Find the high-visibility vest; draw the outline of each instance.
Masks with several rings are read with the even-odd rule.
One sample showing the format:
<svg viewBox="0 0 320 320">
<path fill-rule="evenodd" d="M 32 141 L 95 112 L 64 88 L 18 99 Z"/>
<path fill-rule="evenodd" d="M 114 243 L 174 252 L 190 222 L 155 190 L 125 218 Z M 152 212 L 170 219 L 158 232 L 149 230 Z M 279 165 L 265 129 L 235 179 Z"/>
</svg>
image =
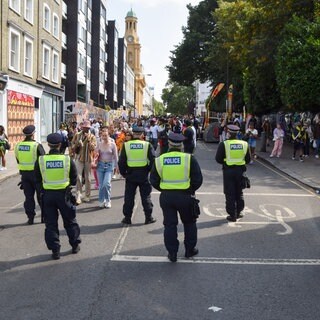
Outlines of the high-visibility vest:
<svg viewBox="0 0 320 320">
<path fill-rule="evenodd" d="M 19 170 L 24 171 L 30 171 L 34 170 L 34 163 L 36 162 L 37 158 L 37 151 L 38 143 L 35 141 L 23 141 L 18 143 L 15 147 L 15 155 L 19 162 L 18 165 Z"/>
<path fill-rule="evenodd" d="M 51 154 L 48 155 L 40 156 L 39 159 L 39 165 L 42 178 L 43 188 L 46 190 L 58 190 L 65 189 L 70 183 L 69 175 L 70 171 L 70 165 L 71 161 L 69 155 Z"/>
<path fill-rule="evenodd" d="M 159 157 L 155 159 L 156 169 L 161 179 L 160 184 L 160 188 L 166 190 L 187 190 L 190 186 L 190 174 L 191 158 L 191 154 L 174 151 L 163 154 Z"/>
<path fill-rule="evenodd" d="M 144 141 L 140 140 L 131 140 L 126 142 L 125 143 L 124 145 L 127 158 L 127 165 L 130 167 L 143 167 L 147 165 L 148 163 L 148 152 L 149 142 Z"/>
<path fill-rule="evenodd" d="M 245 165 L 245 158 L 248 148 L 248 143 L 245 141 L 239 140 L 235 140 L 231 139 L 233 140 L 228 140 L 224 141 L 226 157 L 224 160 L 226 164 L 226 165 L 230 166 L 235 165 L 242 166 L 240 165 Z"/>
</svg>

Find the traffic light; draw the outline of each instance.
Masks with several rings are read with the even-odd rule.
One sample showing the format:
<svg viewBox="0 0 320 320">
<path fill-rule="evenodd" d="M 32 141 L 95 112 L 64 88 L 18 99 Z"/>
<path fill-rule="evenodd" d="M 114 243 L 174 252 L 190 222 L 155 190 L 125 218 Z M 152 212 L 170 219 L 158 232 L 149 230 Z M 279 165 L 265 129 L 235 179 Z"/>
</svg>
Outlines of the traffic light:
<svg viewBox="0 0 320 320">
<path fill-rule="evenodd" d="M 6 87 L 8 82 L 8 77 L 9 79 L 8 75 L 0 74 L 0 91 L 4 91 Z"/>
</svg>

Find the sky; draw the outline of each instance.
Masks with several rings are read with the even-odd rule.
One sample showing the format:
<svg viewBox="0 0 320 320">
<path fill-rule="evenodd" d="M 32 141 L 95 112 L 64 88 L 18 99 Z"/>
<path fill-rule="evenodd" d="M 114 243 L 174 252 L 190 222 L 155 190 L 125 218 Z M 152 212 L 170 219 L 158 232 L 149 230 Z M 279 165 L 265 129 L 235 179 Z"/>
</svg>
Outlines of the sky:
<svg viewBox="0 0 320 320">
<path fill-rule="evenodd" d="M 138 19 L 138 34 L 141 46 L 141 63 L 144 69 L 144 73 L 152 75 L 146 77 L 147 85 L 154 88 L 155 99 L 161 101 L 162 90 L 165 86 L 168 79 L 168 73 L 165 68 L 170 62 L 171 51 L 183 40 L 182 27 L 187 25 L 188 11 L 186 7 L 187 4 L 197 5 L 202 0 L 107 0 L 107 20 L 116 20 L 116 25 L 119 32 L 119 37 L 124 37 L 125 19 L 127 12 L 132 8 Z"/>
</svg>

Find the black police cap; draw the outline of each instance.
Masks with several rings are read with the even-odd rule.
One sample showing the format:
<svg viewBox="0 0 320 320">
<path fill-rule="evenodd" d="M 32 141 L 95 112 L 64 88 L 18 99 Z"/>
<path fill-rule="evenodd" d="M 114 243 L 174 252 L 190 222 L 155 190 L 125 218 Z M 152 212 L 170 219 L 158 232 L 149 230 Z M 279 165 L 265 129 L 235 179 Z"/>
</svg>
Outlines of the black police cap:
<svg viewBox="0 0 320 320">
<path fill-rule="evenodd" d="M 135 133 L 141 133 L 145 132 L 144 128 L 140 126 L 135 126 L 132 128 L 132 132 Z"/>
<path fill-rule="evenodd" d="M 35 126 L 33 125 L 30 125 L 26 126 L 23 130 L 23 134 L 27 136 L 30 135 L 32 135 L 35 131 Z"/>
<path fill-rule="evenodd" d="M 184 141 L 185 139 L 185 138 L 182 134 L 178 133 L 175 133 L 171 132 L 168 136 L 168 140 L 175 143 L 180 143 Z"/>
<path fill-rule="evenodd" d="M 62 143 L 62 135 L 58 133 L 52 133 L 47 136 L 47 142 L 52 145 L 57 145 L 61 143 Z"/>
<path fill-rule="evenodd" d="M 230 133 L 237 133 L 240 129 L 237 125 L 233 125 L 231 125 L 233 124 L 227 125 L 227 128 Z"/>
</svg>

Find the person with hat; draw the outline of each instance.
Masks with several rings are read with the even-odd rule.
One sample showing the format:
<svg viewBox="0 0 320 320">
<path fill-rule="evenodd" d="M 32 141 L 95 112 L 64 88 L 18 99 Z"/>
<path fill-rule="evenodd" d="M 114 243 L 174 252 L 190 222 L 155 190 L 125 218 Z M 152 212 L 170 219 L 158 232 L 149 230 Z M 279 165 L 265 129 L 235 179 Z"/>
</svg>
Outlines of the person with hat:
<svg viewBox="0 0 320 320">
<path fill-rule="evenodd" d="M 250 163 L 250 152 L 247 142 L 236 138 L 237 134 L 240 129 L 238 126 L 230 124 L 227 127 L 227 140 L 219 143 L 215 158 L 218 163 L 222 164 L 224 192 L 226 200 L 226 210 L 228 214 L 227 219 L 229 221 L 236 222 L 237 219 L 242 217 L 241 213 L 245 205 L 243 195 L 242 184 L 243 174 L 246 170 L 246 164 Z"/>
<path fill-rule="evenodd" d="M 189 258 L 198 254 L 198 249 L 196 248 L 197 240 L 197 229 L 196 222 L 199 213 L 194 210 L 195 206 L 195 191 L 199 189 L 203 181 L 202 173 L 199 165 L 195 157 L 191 154 L 182 152 L 185 137 L 181 134 L 172 132 L 168 135 L 169 147 L 169 151 L 156 158 L 150 174 L 150 181 L 153 187 L 161 192 L 159 200 L 163 212 L 164 220 L 164 243 L 168 253 L 168 257 L 171 262 L 176 262 L 179 243 L 177 233 L 178 218 L 177 214 L 178 212 L 184 227 L 184 233 L 185 257 Z"/>
<path fill-rule="evenodd" d="M 84 120 L 80 131 L 74 135 L 71 148 L 73 157 L 76 165 L 78 174 L 77 185 L 76 189 L 77 191 L 77 204 L 80 204 L 81 202 L 83 188 L 82 181 L 82 176 L 84 176 L 85 191 L 85 195 L 83 198 L 83 202 L 90 202 L 91 188 L 91 165 L 94 158 L 94 153 L 97 143 L 95 135 L 90 132 L 91 124 L 89 120 Z"/>
<path fill-rule="evenodd" d="M 32 225 L 34 222 L 34 218 L 36 214 L 35 210 L 35 206 L 36 206 L 34 197 L 36 193 L 38 203 L 41 209 L 40 189 L 37 187 L 35 179 L 34 171 L 34 167 L 35 163 L 39 156 L 44 155 L 45 151 L 42 145 L 34 140 L 35 126 L 33 125 L 28 125 L 23 129 L 23 133 L 25 136 L 24 140 L 16 144 L 14 151 L 19 170 L 21 177 L 20 187 L 23 191 L 25 196 L 24 207 L 25 212 L 28 218 L 27 224 Z"/>
<path fill-rule="evenodd" d="M 133 139 L 125 142 L 123 147 L 121 150 L 118 163 L 120 173 L 125 179 L 125 190 L 123 212 L 124 217 L 122 223 L 130 225 L 134 206 L 135 195 L 137 187 L 139 187 L 140 194 L 145 217 L 145 224 L 153 223 L 157 220 L 152 217 L 153 205 L 151 199 L 151 195 L 152 187 L 148 179 L 151 168 L 154 162 L 154 150 L 152 146 L 149 142 L 143 140 L 144 136 L 144 127 L 133 127 Z"/>
<path fill-rule="evenodd" d="M 80 249 L 79 243 L 81 243 L 80 234 L 80 228 L 77 222 L 76 217 L 75 196 L 72 202 L 71 187 L 76 185 L 77 181 L 77 170 L 74 162 L 69 155 L 60 154 L 60 148 L 63 141 L 62 136 L 58 133 L 52 133 L 47 136 L 48 145 L 50 149 L 48 154 L 40 156 L 35 165 L 35 175 L 37 183 L 42 188 L 42 203 L 44 212 L 45 230 L 45 241 L 48 249 L 52 251 L 52 258 L 56 260 L 60 259 L 60 245 L 58 223 L 58 212 L 60 212 L 67 235 L 74 254 L 78 253 Z"/>
</svg>

